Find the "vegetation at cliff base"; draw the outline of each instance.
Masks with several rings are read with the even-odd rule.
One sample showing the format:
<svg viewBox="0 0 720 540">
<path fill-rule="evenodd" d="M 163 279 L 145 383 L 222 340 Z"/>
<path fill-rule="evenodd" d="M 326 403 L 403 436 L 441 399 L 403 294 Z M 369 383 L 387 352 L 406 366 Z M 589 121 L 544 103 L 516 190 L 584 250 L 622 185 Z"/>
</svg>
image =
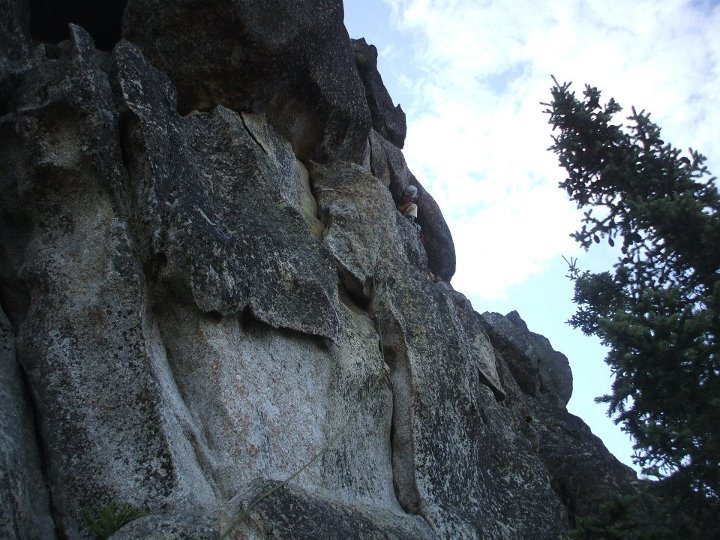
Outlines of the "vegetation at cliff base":
<svg viewBox="0 0 720 540">
<path fill-rule="evenodd" d="M 554 134 L 552 148 L 568 175 L 560 185 L 584 213 L 581 229 L 572 235 L 584 249 L 604 240 L 619 252 L 615 267 L 599 273 L 579 270 L 572 260 L 569 273 L 574 281 L 577 311 L 569 323 L 589 335 L 596 335 L 610 350 L 606 360 L 615 375 L 611 394 L 598 398 L 609 405 L 609 412 L 635 440 L 635 460 L 645 474 L 662 480 L 683 500 L 700 501 L 698 512 L 718 505 L 720 494 L 720 194 L 701 154 L 690 149 L 686 155 L 662 139 L 660 129 L 645 112 L 632 109 L 626 124 L 615 116 L 623 110 L 613 98 L 602 104 L 600 90 L 587 85 L 579 98 L 567 83 L 554 82 L 551 103 L 545 103 Z"/>
<path fill-rule="evenodd" d="M 106 505 L 95 507 L 85 513 L 85 521 L 88 527 L 95 537 L 101 540 L 105 540 L 125 525 L 141 517 L 147 515 L 147 511 L 127 503 L 118 504 L 114 501 Z"/>
</svg>

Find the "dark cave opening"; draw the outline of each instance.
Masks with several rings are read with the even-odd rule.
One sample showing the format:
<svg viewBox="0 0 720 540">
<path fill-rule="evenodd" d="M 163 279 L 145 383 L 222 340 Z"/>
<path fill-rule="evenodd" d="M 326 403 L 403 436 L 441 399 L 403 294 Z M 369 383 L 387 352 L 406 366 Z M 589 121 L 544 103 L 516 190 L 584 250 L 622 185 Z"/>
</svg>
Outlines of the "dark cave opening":
<svg viewBox="0 0 720 540">
<path fill-rule="evenodd" d="M 73 22 L 87 30 L 94 40 L 97 48 L 103 50 L 111 50 L 121 37 L 121 21 L 127 0 L 30 0 L 30 25 L 31 35 L 34 40 L 46 42 L 58 43 L 69 38 L 68 25 Z"/>
</svg>

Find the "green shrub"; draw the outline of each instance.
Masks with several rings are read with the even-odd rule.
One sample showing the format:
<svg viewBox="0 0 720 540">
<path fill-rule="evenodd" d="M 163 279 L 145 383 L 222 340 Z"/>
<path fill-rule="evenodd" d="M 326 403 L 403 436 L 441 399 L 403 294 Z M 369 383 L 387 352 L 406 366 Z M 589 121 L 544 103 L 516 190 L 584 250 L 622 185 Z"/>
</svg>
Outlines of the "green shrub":
<svg viewBox="0 0 720 540">
<path fill-rule="evenodd" d="M 114 501 L 106 505 L 95 507 L 85 513 L 85 521 L 92 533 L 101 540 L 105 540 L 118 530 L 128 523 L 146 515 L 147 511 L 127 503 L 119 504 Z"/>
</svg>

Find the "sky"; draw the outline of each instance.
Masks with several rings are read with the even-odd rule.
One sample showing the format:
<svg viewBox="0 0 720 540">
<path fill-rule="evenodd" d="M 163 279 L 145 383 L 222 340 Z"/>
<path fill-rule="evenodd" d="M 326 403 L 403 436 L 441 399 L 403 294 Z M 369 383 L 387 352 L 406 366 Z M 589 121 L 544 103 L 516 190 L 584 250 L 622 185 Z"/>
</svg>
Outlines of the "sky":
<svg viewBox="0 0 720 540">
<path fill-rule="evenodd" d="M 720 0 L 621 0 L 345 0 L 345 23 L 351 38 L 364 38 L 379 49 L 378 68 L 392 98 L 406 111 L 408 128 L 404 154 L 411 171 L 438 202 L 453 235 L 457 256 L 457 271 L 451 285 L 469 298 L 476 310 L 505 313 L 516 309 L 532 331 L 545 335 L 556 349 L 569 356 L 575 387 L 568 409 L 584 419 L 617 458 L 632 466 L 632 441 L 605 415 L 605 405 L 595 403 L 593 399 L 610 391 L 611 373 L 603 361 L 606 352 L 595 338 L 585 336 L 565 323 L 575 311 L 564 257 L 577 257 L 580 269 L 603 270 L 613 266 L 613 251 L 601 245 L 584 253 L 568 235 L 579 228 L 581 215 L 557 186 L 565 177 L 549 147 L 553 142 L 542 102 L 550 101 L 551 74 L 580 93 L 586 83 L 598 87 L 606 100 L 613 96 L 629 114 L 632 106 L 652 112 L 651 118 L 662 128 L 665 140 L 682 149 L 693 148 L 707 156 L 711 172 L 720 173 Z"/>
</svg>

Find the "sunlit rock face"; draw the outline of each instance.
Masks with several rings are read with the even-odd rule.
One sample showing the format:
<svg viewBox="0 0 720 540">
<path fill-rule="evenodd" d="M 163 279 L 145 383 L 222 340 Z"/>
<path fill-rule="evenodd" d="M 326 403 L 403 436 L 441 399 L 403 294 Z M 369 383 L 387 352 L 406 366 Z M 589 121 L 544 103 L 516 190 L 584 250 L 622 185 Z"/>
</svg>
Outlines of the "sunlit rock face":
<svg viewBox="0 0 720 540">
<path fill-rule="evenodd" d="M 632 475 L 612 458 L 584 424 L 564 411 L 572 386 L 567 360 L 543 338 L 530 333 L 517 315 L 480 314 L 449 284 L 456 266 L 452 238 L 437 204 L 408 169 L 401 152 L 405 123 L 383 86 L 367 44 L 352 46 L 343 25 L 340 1 L 253 2 L 132 0 L 93 7 L 89 3 L 0 0 L 0 271 L 2 394 L 0 422 L 0 536 L 11 538 L 93 538 L 86 513 L 113 504 L 130 504 L 149 513 L 116 532 L 115 538 L 217 538 L 224 533 L 247 538 L 557 538 L 566 536 L 576 516 L 591 516 L 607 493 L 632 492 Z M 395 209 L 399 194 L 409 183 L 418 186 L 421 232 Z"/>
</svg>

